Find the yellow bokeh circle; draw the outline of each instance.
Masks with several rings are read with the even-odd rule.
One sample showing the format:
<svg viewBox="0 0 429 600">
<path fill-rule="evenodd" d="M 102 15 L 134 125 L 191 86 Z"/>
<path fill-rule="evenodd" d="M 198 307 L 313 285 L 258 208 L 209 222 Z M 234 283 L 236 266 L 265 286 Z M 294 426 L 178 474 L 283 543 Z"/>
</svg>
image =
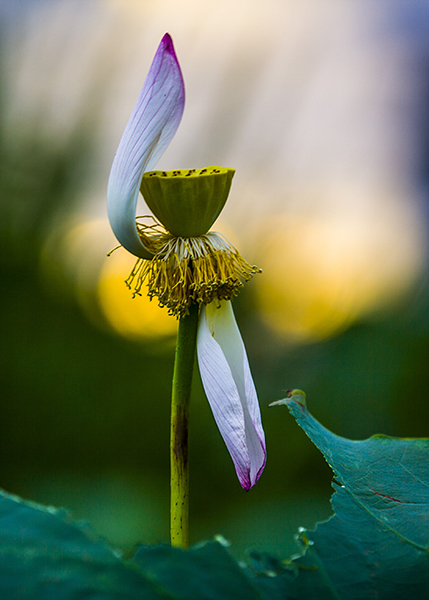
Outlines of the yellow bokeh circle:
<svg viewBox="0 0 429 600">
<path fill-rule="evenodd" d="M 145 293 L 145 286 L 142 290 L 142 296 L 137 296 L 133 299 L 131 291 L 127 288 L 125 281 L 132 269 L 137 259 L 121 247 L 106 258 L 100 273 L 98 287 L 98 296 L 100 305 L 104 315 L 111 326 L 120 334 L 130 338 L 151 338 L 163 336 L 173 336 L 177 330 L 177 322 L 175 318 L 168 315 L 166 308 L 160 308 L 155 300 L 151 301 Z"/>
<path fill-rule="evenodd" d="M 376 223 L 360 223 L 353 219 L 328 218 L 309 216 L 280 216 L 260 224 L 261 237 L 257 249 L 263 271 L 261 278 L 255 278 L 255 290 L 261 317 L 277 336 L 292 343 L 317 341 L 341 332 L 360 316 L 388 305 L 408 289 L 418 270 L 418 246 L 396 244 L 396 249 L 387 237 L 383 239 L 381 227 Z"/>
</svg>

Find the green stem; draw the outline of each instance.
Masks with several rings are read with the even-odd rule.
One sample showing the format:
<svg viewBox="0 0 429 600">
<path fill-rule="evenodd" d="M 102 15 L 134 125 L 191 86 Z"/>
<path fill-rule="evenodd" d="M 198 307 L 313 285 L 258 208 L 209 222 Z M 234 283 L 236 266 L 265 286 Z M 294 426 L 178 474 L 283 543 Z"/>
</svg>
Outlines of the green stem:
<svg viewBox="0 0 429 600">
<path fill-rule="evenodd" d="M 185 548 L 189 548 L 189 482 L 188 449 L 189 405 L 195 355 L 199 308 L 199 304 L 192 304 L 188 315 L 180 318 L 178 332 L 175 357 L 172 392 L 170 443 L 171 484 L 170 521 L 171 545 Z"/>
</svg>

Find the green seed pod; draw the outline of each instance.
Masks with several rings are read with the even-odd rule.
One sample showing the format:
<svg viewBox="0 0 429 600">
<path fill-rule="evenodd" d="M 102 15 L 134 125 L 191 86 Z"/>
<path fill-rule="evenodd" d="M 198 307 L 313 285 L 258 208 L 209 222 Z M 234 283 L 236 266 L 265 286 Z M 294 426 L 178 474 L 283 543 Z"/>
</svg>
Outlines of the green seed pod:
<svg viewBox="0 0 429 600">
<path fill-rule="evenodd" d="M 143 174 L 140 190 L 149 208 L 170 234 L 174 236 L 184 238 L 197 237 L 206 234 L 221 212 L 226 202 L 228 196 L 235 170 L 216 166 L 212 166 L 202 169 L 186 169 L 170 171 L 150 171 Z"/>
</svg>

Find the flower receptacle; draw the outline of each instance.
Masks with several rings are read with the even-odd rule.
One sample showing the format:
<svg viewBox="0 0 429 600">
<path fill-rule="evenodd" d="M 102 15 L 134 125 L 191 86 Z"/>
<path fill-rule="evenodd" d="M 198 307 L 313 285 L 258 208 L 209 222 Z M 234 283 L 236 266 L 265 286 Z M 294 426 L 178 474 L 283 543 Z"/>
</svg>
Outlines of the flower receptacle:
<svg viewBox="0 0 429 600">
<path fill-rule="evenodd" d="M 206 234 L 221 212 L 226 202 L 228 196 L 235 170 L 216 166 L 212 166 L 202 169 L 185 169 L 170 171 L 152 171 L 144 173 L 141 184 L 140 190 L 148 206 L 155 216 L 173 236 L 185 238 L 196 237 Z"/>
</svg>

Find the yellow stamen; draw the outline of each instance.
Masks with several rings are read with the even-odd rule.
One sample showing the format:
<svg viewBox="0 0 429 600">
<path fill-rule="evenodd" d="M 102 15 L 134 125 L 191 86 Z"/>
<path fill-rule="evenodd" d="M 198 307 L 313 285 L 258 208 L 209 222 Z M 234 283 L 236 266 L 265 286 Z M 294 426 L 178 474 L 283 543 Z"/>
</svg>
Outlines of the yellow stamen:
<svg viewBox="0 0 429 600">
<path fill-rule="evenodd" d="M 166 232 L 162 232 L 158 225 L 149 226 L 138 224 L 139 233 L 145 246 L 154 256 L 151 260 L 139 259 L 126 282 L 129 288 L 133 289 L 134 295 L 141 295 L 142 286 L 146 281 L 148 288 L 148 294 L 151 299 L 156 296 L 161 307 L 167 307 L 169 314 L 179 317 L 189 314 L 189 306 L 193 303 L 208 304 L 214 300 L 231 300 L 243 285 L 243 281 L 248 281 L 261 270 L 245 261 L 234 247 L 218 233 L 212 232 L 196 237 L 185 238 L 175 237 Z"/>
</svg>

